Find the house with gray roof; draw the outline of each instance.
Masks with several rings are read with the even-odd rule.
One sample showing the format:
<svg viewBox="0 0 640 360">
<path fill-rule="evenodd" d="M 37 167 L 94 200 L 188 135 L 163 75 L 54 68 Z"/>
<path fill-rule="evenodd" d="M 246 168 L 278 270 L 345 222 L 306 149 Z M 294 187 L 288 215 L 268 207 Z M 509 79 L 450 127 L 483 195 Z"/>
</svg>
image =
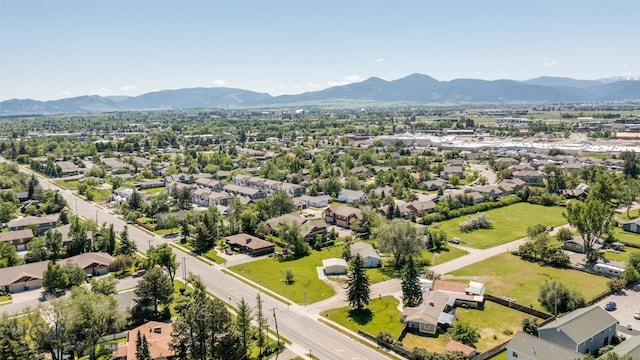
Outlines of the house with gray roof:
<svg viewBox="0 0 640 360">
<path fill-rule="evenodd" d="M 436 291 L 428 291 L 423 293 L 423 298 L 421 303 L 414 307 L 405 307 L 403 310 L 402 320 L 409 331 L 430 334 L 436 334 L 439 332 L 444 332 L 445 328 L 452 324 L 454 320 L 454 314 L 450 313 L 456 300 L 444 292 Z"/>
<path fill-rule="evenodd" d="M 382 263 L 382 259 L 381 258 L 371 244 L 363 242 L 357 242 L 350 245 L 350 252 L 352 256 L 360 255 L 363 259 L 365 268 L 371 268 L 380 267 Z"/>
<path fill-rule="evenodd" d="M 546 360 L 550 359 L 561 360 L 569 360 L 582 359 L 584 355 L 575 351 L 559 346 L 555 343 L 545 340 L 523 332 L 519 332 L 506 344 L 507 354 L 507 360 Z"/>
<path fill-rule="evenodd" d="M 31 225 L 35 225 L 35 235 L 38 236 L 44 234 L 47 230 L 52 229 L 56 227 L 59 216 L 58 214 L 47 216 L 28 216 L 9 221 L 7 225 L 10 231 L 14 231 L 27 229 Z"/>
<path fill-rule="evenodd" d="M 16 246 L 17 250 L 20 251 L 26 250 L 28 244 L 34 237 L 33 233 L 31 229 L 25 229 L 21 230 L 5 232 L 0 232 L 0 242 L 5 242 L 11 245 Z"/>
<path fill-rule="evenodd" d="M 341 202 L 350 204 L 356 201 L 365 201 L 369 198 L 368 197 L 363 191 L 359 190 L 342 189 L 338 195 L 338 200 Z"/>
<path fill-rule="evenodd" d="M 612 351 L 621 356 L 629 355 L 633 359 L 640 359 L 640 338 L 639 334 L 629 338 L 625 340 L 616 346 L 614 348 Z"/>
<path fill-rule="evenodd" d="M 587 354 L 596 354 L 599 348 L 609 345 L 612 341 L 616 334 L 616 330 L 617 320 L 603 309 L 598 306 L 591 306 L 576 310 L 561 317 L 539 328 L 539 336 L 540 338 L 580 353 Z"/>
</svg>

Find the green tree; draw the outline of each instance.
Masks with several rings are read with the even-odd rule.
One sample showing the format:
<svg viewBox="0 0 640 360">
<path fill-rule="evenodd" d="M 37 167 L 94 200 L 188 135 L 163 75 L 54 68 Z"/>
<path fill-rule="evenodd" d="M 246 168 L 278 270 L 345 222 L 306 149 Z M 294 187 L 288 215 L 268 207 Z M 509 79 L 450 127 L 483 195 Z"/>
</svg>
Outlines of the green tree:
<svg viewBox="0 0 640 360">
<path fill-rule="evenodd" d="M 538 300 L 545 309 L 556 314 L 563 313 L 577 309 L 586 305 L 584 298 L 581 294 L 576 291 L 571 291 L 565 284 L 555 281 L 548 281 L 540 287 Z"/>
<path fill-rule="evenodd" d="M 296 256 L 303 256 L 309 253 L 309 246 L 304 240 L 300 231 L 299 225 L 295 222 L 292 221 L 291 223 L 282 223 L 278 224 L 278 234 L 281 240 L 283 240 L 293 251 Z"/>
<path fill-rule="evenodd" d="M 358 311 L 362 311 L 369 303 L 370 297 L 370 288 L 369 279 L 364 266 L 364 262 L 361 256 L 358 253 L 351 261 L 349 264 L 349 271 L 347 281 L 347 299 L 351 307 Z"/>
<path fill-rule="evenodd" d="M 5 223 L 10 221 L 14 216 L 15 211 L 16 207 L 12 202 L 2 201 L 0 203 L 0 223 Z"/>
<path fill-rule="evenodd" d="M 0 359 L 15 360 L 34 360 L 38 358 L 34 344 L 24 335 L 27 333 L 25 327 L 20 325 L 17 317 L 10 317 L 4 312 L 0 317 Z"/>
<path fill-rule="evenodd" d="M 138 191 L 134 189 L 131 196 L 130 197 L 128 203 L 130 211 L 131 210 L 140 210 L 143 202 L 142 197 Z"/>
<path fill-rule="evenodd" d="M 149 345 L 147 341 L 146 336 L 144 335 L 138 330 L 136 338 L 136 360 L 151 360 L 150 352 L 149 349 Z"/>
<path fill-rule="evenodd" d="M 85 282 L 86 278 L 87 278 L 87 274 L 84 269 L 77 264 L 72 262 L 68 262 L 63 267 L 66 274 L 67 274 L 69 287 L 72 287 L 80 285 Z"/>
<path fill-rule="evenodd" d="M 56 264 L 52 261 L 50 261 L 46 270 L 43 275 L 42 286 L 48 293 L 55 294 L 61 291 L 68 289 L 69 285 L 69 281 L 68 276 L 64 269 L 60 264 Z"/>
<path fill-rule="evenodd" d="M 471 347 L 475 348 L 475 344 L 479 341 L 480 337 L 480 333 L 468 323 L 463 321 L 456 321 L 447 331 L 446 335 L 453 340 L 457 341 Z"/>
<path fill-rule="evenodd" d="M 585 252 L 589 261 L 594 261 L 598 259 L 594 252 L 594 245 L 606 234 L 608 234 L 612 224 L 612 213 L 606 203 L 596 199 L 589 199 L 584 203 L 575 201 L 570 203 L 567 207 L 566 213 L 563 214 L 571 226 L 577 229 L 583 241 Z"/>
<path fill-rule="evenodd" d="M 539 325 L 537 320 L 532 318 L 524 318 L 522 321 L 522 331 L 526 333 L 537 337 L 538 335 L 538 331 Z"/>
<path fill-rule="evenodd" d="M 28 263 L 37 262 L 47 260 L 48 256 L 48 252 L 45 243 L 45 239 L 42 237 L 36 237 L 30 241 L 27 253 L 25 256 L 25 261 Z"/>
<path fill-rule="evenodd" d="M 285 280 L 287 285 L 290 285 L 294 280 L 294 272 L 292 268 L 287 268 L 285 271 Z"/>
<path fill-rule="evenodd" d="M 251 335 L 251 324 L 252 318 L 251 309 L 245 301 L 243 297 L 237 307 L 236 328 L 239 335 L 240 341 L 240 345 L 246 355 L 249 347 L 249 342 Z"/>
<path fill-rule="evenodd" d="M 377 227 L 373 230 L 374 238 L 380 245 L 381 250 L 391 252 L 394 259 L 394 264 L 396 268 L 400 268 L 409 256 L 419 257 L 422 250 L 421 242 L 416 229 L 411 222 L 400 219 L 395 219 L 390 222 Z"/>
<path fill-rule="evenodd" d="M 96 278 L 92 279 L 90 283 L 92 292 L 98 294 L 109 295 L 113 295 L 117 293 L 116 289 L 118 281 L 113 275 L 109 275 L 101 278 Z"/>
<path fill-rule="evenodd" d="M 114 253 L 115 256 L 120 255 L 126 255 L 130 256 L 134 254 L 137 249 L 137 245 L 130 238 L 128 232 L 128 228 L 126 224 L 120 234 L 120 243 L 115 252 Z"/>
<path fill-rule="evenodd" d="M 72 239 L 68 248 L 68 255 L 74 256 L 85 252 L 89 250 L 88 248 L 87 235 L 87 230 L 85 224 L 83 224 L 78 216 L 74 216 L 70 221 L 69 236 Z"/>
<path fill-rule="evenodd" d="M 15 266 L 21 264 L 22 260 L 18 255 L 17 248 L 13 245 L 11 245 L 4 241 L 0 241 L 0 268 Z"/>
<path fill-rule="evenodd" d="M 259 349 L 259 354 L 262 355 L 265 347 L 268 339 L 268 323 L 266 317 L 264 313 L 263 305 L 263 301 L 261 297 L 259 291 L 256 297 L 256 316 L 257 330 L 256 339 L 257 345 Z"/>
<path fill-rule="evenodd" d="M 156 247 L 151 246 L 147 252 L 147 256 L 151 264 L 159 265 L 169 276 L 172 283 L 173 283 L 175 276 L 176 271 L 180 264 L 177 262 L 175 254 L 168 243 L 164 243 Z"/>
<path fill-rule="evenodd" d="M 422 287 L 420 283 L 419 276 L 418 272 L 415 266 L 412 255 L 409 258 L 405 266 L 402 276 L 401 286 L 403 295 L 403 302 L 404 306 L 412 307 L 417 305 L 422 299 Z"/>
<path fill-rule="evenodd" d="M 134 291 L 136 296 L 143 302 L 147 302 L 154 305 L 154 314 L 158 315 L 158 305 L 167 305 L 172 301 L 173 284 L 169 276 L 158 267 L 153 267 L 152 269 L 146 272 L 138 283 Z"/>
<path fill-rule="evenodd" d="M 432 249 L 438 250 L 442 249 L 445 245 L 447 241 L 448 235 L 444 230 L 432 228 L 428 228 L 428 233 L 429 243 Z"/>
<path fill-rule="evenodd" d="M 59 231 L 55 230 L 48 230 L 45 234 L 45 244 L 47 255 L 47 259 L 52 260 L 61 258 L 63 254 L 62 235 Z"/>
<path fill-rule="evenodd" d="M 58 220 L 60 224 L 65 225 L 69 224 L 69 215 L 67 210 L 65 209 L 64 209 L 60 212 L 59 219 L 60 220 Z"/>
</svg>

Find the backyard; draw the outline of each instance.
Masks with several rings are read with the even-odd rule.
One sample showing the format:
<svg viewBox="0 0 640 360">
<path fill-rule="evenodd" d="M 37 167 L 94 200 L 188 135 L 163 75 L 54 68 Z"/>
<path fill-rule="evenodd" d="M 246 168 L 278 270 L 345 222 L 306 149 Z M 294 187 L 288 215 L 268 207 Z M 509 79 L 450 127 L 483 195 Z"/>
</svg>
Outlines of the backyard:
<svg viewBox="0 0 640 360">
<path fill-rule="evenodd" d="M 308 256 L 286 261 L 279 261 L 275 258 L 268 258 L 230 267 L 229 269 L 242 276 L 247 278 L 292 301 L 299 304 L 312 303 L 329 298 L 335 294 L 334 289 L 318 277 L 317 267 L 322 267 L 322 259 L 333 258 L 340 258 L 342 254 L 342 247 L 331 247 L 318 251 L 312 250 Z M 285 272 L 290 268 L 294 275 L 293 282 L 288 285 L 285 281 Z"/>
<path fill-rule="evenodd" d="M 591 274 L 571 269 L 563 269 L 540 265 L 536 263 L 523 260 L 517 256 L 507 253 L 503 253 L 447 274 L 443 279 L 461 281 L 473 280 L 485 283 L 488 293 L 498 297 L 505 296 L 515 299 L 518 303 L 538 309 L 543 309 L 538 300 L 539 287 L 546 281 L 555 280 L 565 284 L 572 290 L 576 290 L 582 294 L 587 301 L 608 290 L 606 277 Z"/>
<path fill-rule="evenodd" d="M 461 245 L 480 249 L 493 247 L 519 239 L 527 236 L 527 228 L 537 224 L 555 227 L 567 223 L 563 216 L 564 209 L 560 207 L 548 207 L 526 203 L 519 203 L 496 209 L 490 210 L 484 213 L 493 221 L 493 227 L 490 229 L 479 229 L 468 232 L 464 232 L 460 231 L 458 224 L 465 220 L 465 216 L 444 221 L 434 226 L 446 232 L 449 238 L 459 237 Z"/>
<path fill-rule="evenodd" d="M 480 333 L 480 341 L 476 344 L 476 348 L 481 352 L 485 351 L 512 338 L 515 333 L 522 330 L 522 320 L 527 317 L 531 318 L 532 316 L 526 314 L 492 302 L 486 301 L 484 310 L 456 308 L 456 318 L 460 320 L 468 323 Z M 426 349 L 432 352 L 443 352 L 449 340 L 446 335 L 441 334 L 437 337 L 407 333 L 403 341 L 403 346 L 410 350 L 416 347 Z"/>
<path fill-rule="evenodd" d="M 634 245 L 640 248 L 640 234 L 629 232 L 622 230 L 622 228 L 618 227 L 617 227 L 613 229 L 613 235 L 617 241 Z"/>
</svg>

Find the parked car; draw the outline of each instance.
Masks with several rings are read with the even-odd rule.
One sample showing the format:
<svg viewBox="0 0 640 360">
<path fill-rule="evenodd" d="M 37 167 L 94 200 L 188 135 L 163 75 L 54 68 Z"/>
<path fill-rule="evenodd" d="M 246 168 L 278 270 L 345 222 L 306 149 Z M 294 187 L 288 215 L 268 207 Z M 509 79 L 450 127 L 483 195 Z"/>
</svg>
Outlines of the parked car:
<svg viewBox="0 0 640 360">
<path fill-rule="evenodd" d="M 640 310 L 639 310 L 635 312 L 634 317 L 636 319 L 640 320 Z"/>
<path fill-rule="evenodd" d="M 605 310 L 610 311 L 615 311 L 617 307 L 616 308 L 616 303 L 612 301 L 609 301 L 605 306 Z"/>
<path fill-rule="evenodd" d="M 225 254 L 228 255 L 233 255 L 233 251 L 230 249 L 225 249 Z"/>
<path fill-rule="evenodd" d="M 454 237 L 448 241 L 451 243 L 458 244 L 460 243 L 460 239 L 458 237 Z"/>
<path fill-rule="evenodd" d="M 145 269 L 139 269 L 132 273 L 132 277 L 136 278 L 144 275 L 146 271 Z"/>
</svg>

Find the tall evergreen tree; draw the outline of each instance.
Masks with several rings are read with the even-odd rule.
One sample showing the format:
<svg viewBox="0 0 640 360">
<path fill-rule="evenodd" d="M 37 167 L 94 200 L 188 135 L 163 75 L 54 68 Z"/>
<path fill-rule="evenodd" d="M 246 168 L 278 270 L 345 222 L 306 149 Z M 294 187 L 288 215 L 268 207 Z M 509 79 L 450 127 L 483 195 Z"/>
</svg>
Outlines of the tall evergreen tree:
<svg viewBox="0 0 640 360">
<path fill-rule="evenodd" d="M 136 360 L 151 360 L 149 345 L 147 341 L 146 336 L 139 331 L 137 332 L 136 343 Z"/>
<path fill-rule="evenodd" d="M 250 338 L 251 332 L 251 322 L 252 318 L 251 309 L 242 297 L 238 307 L 236 321 L 236 327 L 239 334 L 240 340 L 240 345 L 246 355 L 248 349 L 248 343 Z"/>
<path fill-rule="evenodd" d="M 25 329 L 21 329 L 16 317 L 9 318 L 6 314 L 0 315 L 0 359 L 33 360 L 37 359 L 37 356 L 34 345 L 24 336 L 26 334 Z"/>
<path fill-rule="evenodd" d="M 128 227 L 125 225 L 122 232 L 120 234 L 120 243 L 113 255 L 133 255 L 137 249 L 136 245 L 129 237 L 128 231 Z"/>
<path fill-rule="evenodd" d="M 404 306 L 412 307 L 417 305 L 422 299 L 422 288 L 419 280 L 418 273 L 413 260 L 413 256 L 410 256 L 404 269 L 402 276 L 402 281 L 401 285 L 403 296 L 403 302 Z"/>
<path fill-rule="evenodd" d="M 368 305 L 370 298 L 369 278 L 364 267 L 364 262 L 361 256 L 358 253 L 351 261 L 349 265 L 349 272 L 347 282 L 347 296 L 349 304 L 358 311 L 363 310 Z"/>
<path fill-rule="evenodd" d="M 256 321 L 258 326 L 258 330 L 256 338 L 259 349 L 259 354 L 262 355 L 263 353 L 263 349 L 265 348 L 267 339 L 268 339 L 267 335 L 268 331 L 267 332 L 268 325 L 267 320 L 264 314 L 263 304 L 263 300 L 262 300 L 259 292 L 256 297 Z"/>
</svg>

